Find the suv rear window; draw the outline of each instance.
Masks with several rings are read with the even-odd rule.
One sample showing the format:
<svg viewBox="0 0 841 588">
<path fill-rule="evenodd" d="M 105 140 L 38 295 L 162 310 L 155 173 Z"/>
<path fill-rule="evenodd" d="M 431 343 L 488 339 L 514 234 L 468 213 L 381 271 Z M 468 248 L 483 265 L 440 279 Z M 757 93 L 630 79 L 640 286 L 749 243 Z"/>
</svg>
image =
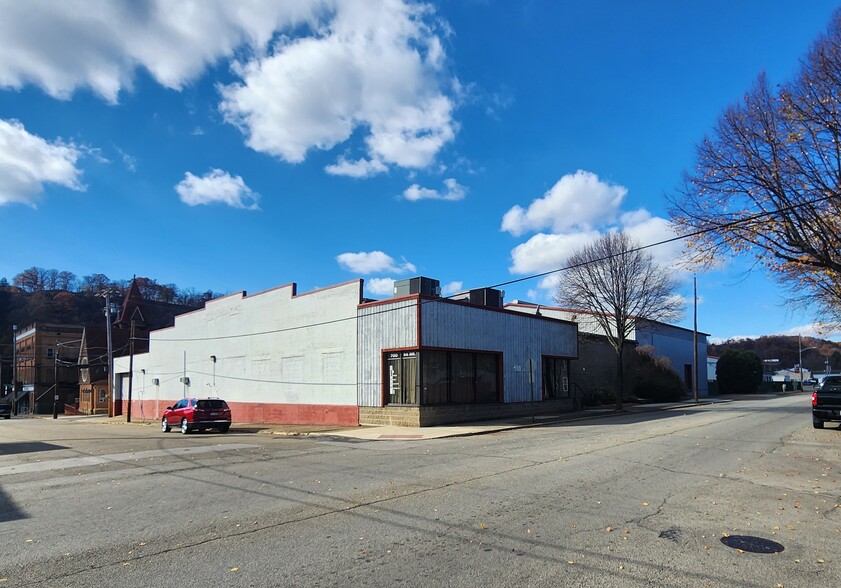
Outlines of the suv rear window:
<svg viewBox="0 0 841 588">
<path fill-rule="evenodd" d="M 828 377 L 824 378 L 824 384 L 827 385 L 837 385 L 841 384 L 841 377 L 833 376 Z"/>
<path fill-rule="evenodd" d="M 198 400 L 196 407 L 200 409 L 208 409 L 212 410 L 217 409 L 227 409 L 228 407 L 227 403 L 223 400 L 219 399 L 210 399 L 206 400 Z"/>
</svg>

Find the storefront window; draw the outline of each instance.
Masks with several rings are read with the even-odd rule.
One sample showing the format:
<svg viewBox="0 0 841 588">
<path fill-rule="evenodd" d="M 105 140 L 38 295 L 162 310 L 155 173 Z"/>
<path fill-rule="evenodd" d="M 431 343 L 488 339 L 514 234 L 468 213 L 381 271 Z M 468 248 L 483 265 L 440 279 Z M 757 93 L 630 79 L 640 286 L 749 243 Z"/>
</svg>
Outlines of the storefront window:
<svg viewBox="0 0 841 588">
<path fill-rule="evenodd" d="M 472 403 L 475 399 L 475 378 L 474 359 L 473 354 L 452 352 L 450 354 L 451 370 L 451 376 L 450 403 Z"/>
<path fill-rule="evenodd" d="M 422 395 L 421 400 L 422 404 L 444 404 L 448 402 L 449 377 L 447 363 L 447 353 L 443 351 L 424 351 L 422 354 Z"/>
<path fill-rule="evenodd" d="M 417 352 L 401 352 L 389 353 L 387 359 L 387 374 L 389 390 L 389 404 L 403 404 L 414 405 L 418 403 L 417 393 L 418 383 L 418 363 Z"/>
<path fill-rule="evenodd" d="M 498 361 L 497 356 L 486 354 L 476 354 L 476 402 L 494 402 L 499 400 L 498 387 Z"/>
<path fill-rule="evenodd" d="M 422 350 L 418 352 L 400 352 L 388 353 L 386 357 L 388 384 L 388 396 L 390 404 L 416 404 L 429 405 L 478 403 L 499 401 L 499 354 L 465 352 L 438 350 Z M 418 373 L 418 360 L 420 364 L 420 373 Z"/>
</svg>

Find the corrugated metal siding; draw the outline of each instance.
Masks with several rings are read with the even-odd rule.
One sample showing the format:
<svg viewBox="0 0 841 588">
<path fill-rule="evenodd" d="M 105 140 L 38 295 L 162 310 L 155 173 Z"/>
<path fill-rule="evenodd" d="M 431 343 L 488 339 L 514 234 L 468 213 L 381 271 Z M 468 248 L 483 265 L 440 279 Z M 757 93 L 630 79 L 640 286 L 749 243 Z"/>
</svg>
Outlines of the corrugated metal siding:
<svg viewBox="0 0 841 588">
<path fill-rule="evenodd" d="M 672 369 L 683 378 L 685 365 L 694 365 L 694 344 L 695 333 L 689 330 L 660 323 L 641 321 L 637 331 L 639 345 L 651 345 L 655 351 L 655 355 L 665 357 L 670 361 Z M 707 361 L 707 338 L 706 333 L 697 333 L 698 367 L 699 376 L 698 380 L 699 396 L 708 396 L 708 391 L 707 379 L 704 375 Z M 690 381 L 686 384 L 691 386 Z"/>
<path fill-rule="evenodd" d="M 407 299 L 394 302 L 360 307 L 358 311 L 357 332 L 358 350 L 357 368 L 358 386 L 358 405 L 369 407 L 382 406 L 382 350 L 387 349 L 416 347 L 418 343 L 417 328 L 417 299 Z"/>
<path fill-rule="evenodd" d="M 505 403 L 530 401 L 533 393 L 536 399 L 541 397 L 542 367 L 541 356 L 574 357 L 578 356 L 577 337 L 577 328 L 574 324 L 530 316 L 522 313 L 504 312 L 445 301 L 431 301 L 425 300 L 421 307 L 422 324 L 421 328 L 422 346 L 483 351 L 502 352 Z M 529 359 L 534 361 L 534 387 L 530 384 L 528 371 Z"/>
</svg>

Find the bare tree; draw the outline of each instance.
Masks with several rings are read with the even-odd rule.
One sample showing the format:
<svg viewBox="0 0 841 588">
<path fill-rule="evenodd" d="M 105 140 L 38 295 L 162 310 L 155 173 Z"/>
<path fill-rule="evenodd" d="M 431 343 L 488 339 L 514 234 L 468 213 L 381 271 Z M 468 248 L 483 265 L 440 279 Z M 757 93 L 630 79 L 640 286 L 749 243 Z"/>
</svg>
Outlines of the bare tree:
<svg viewBox="0 0 841 588">
<path fill-rule="evenodd" d="M 569 258 L 566 269 L 559 277 L 555 301 L 565 307 L 588 312 L 615 351 L 617 358 L 617 410 L 622 410 L 624 391 L 624 376 L 623 357 L 627 342 L 639 319 L 662 321 L 674 320 L 682 315 L 683 303 L 675 294 L 677 284 L 668 272 L 657 264 L 651 254 L 643 250 L 625 233 L 606 233 L 593 243 L 574 252 Z"/>
<path fill-rule="evenodd" d="M 54 269 L 43 270 L 43 280 L 44 290 L 58 290 L 58 280 L 59 274 L 58 270 Z"/>
<path fill-rule="evenodd" d="M 678 195 L 672 198 L 671 219 L 684 229 L 684 234 L 695 234 L 690 243 L 692 260 L 705 264 L 725 254 L 750 254 L 793 291 L 797 303 L 810 302 L 819 308 L 825 323 L 841 324 L 841 8 L 834 13 L 827 33 L 819 37 L 801 64 L 798 76 L 773 91 L 763 74 L 741 103 L 726 110 L 713 131 L 697 148 L 697 165 L 693 174 L 686 174 Z"/>
<path fill-rule="evenodd" d="M 209 300 L 222 296 L 222 294 L 216 293 L 211 290 L 200 292 L 193 288 L 190 288 L 182 290 L 178 290 L 174 303 L 189 306 L 200 307 Z"/>
<path fill-rule="evenodd" d="M 42 268 L 34 266 L 24 270 L 18 274 L 13 279 L 13 284 L 26 292 L 36 292 L 45 290 L 45 272 L 47 271 Z"/>
<path fill-rule="evenodd" d="M 98 273 L 82 277 L 82 290 L 95 294 L 105 289 L 113 286 L 112 282 L 106 275 Z"/>
<path fill-rule="evenodd" d="M 72 292 L 76 290 L 77 286 L 77 279 L 75 274 L 69 271 L 60 271 L 57 276 L 57 287 L 62 290 Z"/>
</svg>

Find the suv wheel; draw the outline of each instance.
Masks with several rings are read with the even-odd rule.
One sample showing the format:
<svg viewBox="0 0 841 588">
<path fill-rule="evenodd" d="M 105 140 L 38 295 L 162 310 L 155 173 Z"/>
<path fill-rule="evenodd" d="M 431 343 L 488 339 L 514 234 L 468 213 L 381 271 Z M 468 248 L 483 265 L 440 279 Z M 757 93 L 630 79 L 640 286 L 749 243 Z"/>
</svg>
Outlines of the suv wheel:
<svg viewBox="0 0 841 588">
<path fill-rule="evenodd" d="M 190 430 L 188 422 L 186 418 L 182 418 L 181 425 L 180 429 L 182 434 L 187 434 L 191 431 Z"/>
<path fill-rule="evenodd" d="M 161 425 L 161 431 L 165 433 L 170 431 L 170 427 L 166 419 L 167 418 L 162 418 Z"/>
<path fill-rule="evenodd" d="M 824 427 L 824 422 L 813 418 L 813 428 L 818 429 L 823 429 Z"/>
</svg>

